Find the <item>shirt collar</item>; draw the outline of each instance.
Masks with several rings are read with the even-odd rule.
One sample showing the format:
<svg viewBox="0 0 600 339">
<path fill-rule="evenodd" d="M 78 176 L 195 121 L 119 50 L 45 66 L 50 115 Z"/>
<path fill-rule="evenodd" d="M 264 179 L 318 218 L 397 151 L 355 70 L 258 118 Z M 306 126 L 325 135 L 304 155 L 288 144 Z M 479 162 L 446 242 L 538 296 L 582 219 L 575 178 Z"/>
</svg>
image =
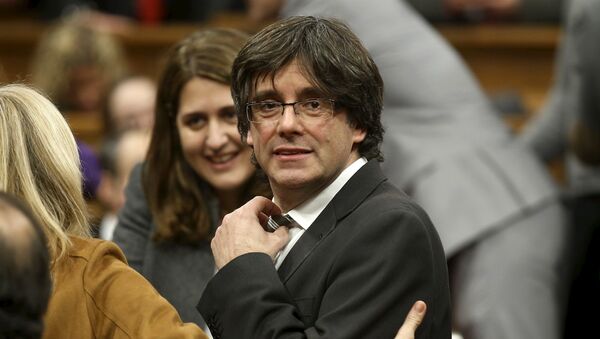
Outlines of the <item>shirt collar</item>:
<svg viewBox="0 0 600 339">
<path fill-rule="evenodd" d="M 329 203 L 355 173 L 368 162 L 363 156 L 355 161 L 342 171 L 335 180 L 318 194 L 288 212 L 289 215 L 305 230 L 309 228 Z"/>
</svg>

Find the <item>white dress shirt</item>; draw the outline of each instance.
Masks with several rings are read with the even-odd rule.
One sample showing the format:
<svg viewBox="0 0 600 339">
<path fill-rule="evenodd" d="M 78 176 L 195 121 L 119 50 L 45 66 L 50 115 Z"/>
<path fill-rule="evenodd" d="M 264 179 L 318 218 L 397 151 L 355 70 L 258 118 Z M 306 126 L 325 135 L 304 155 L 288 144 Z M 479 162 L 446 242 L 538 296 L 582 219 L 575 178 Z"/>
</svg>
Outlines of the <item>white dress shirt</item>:
<svg viewBox="0 0 600 339">
<path fill-rule="evenodd" d="M 294 227 L 289 230 L 289 242 L 277 255 L 275 261 L 275 267 L 278 269 L 295 244 L 321 213 L 329 203 L 355 173 L 368 162 L 365 158 L 359 158 L 341 172 L 335 180 L 318 194 L 286 213 L 295 220 L 298 226 Z"/>
</svg>

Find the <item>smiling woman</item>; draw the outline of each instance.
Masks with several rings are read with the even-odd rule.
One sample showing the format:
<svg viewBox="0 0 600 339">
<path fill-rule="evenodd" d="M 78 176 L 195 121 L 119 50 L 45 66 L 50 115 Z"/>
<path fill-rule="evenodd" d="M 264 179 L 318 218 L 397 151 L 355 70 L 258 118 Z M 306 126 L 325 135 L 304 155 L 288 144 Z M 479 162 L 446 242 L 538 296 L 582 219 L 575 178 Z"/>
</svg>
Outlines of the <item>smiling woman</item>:
<svg viewBox="0 0 600 339">
<path fill-rule="evenodd" d="M 179 110 L 176 121 L 184 158 L 191 167 L 212 186 L 222 207 L 221 210 L 232 210 L 239 207 L 241 193 L 244 188 L 243 183 L 247 182 L 254 174 L 255 168 L 250 161 L 251 155 L 251 149 L 246 145 L 242 143 L 240 135 L 237 129 L 237 121 L 229 86 L 221 83 L 203 78 L 196 77 L 186 83 L 181 93 Z"/>
<path fill-rule="evenodd" d="M 244 144 L 237 129 L 237 119 L 230 92 L 231 66 L 237 53 L 248 38 L 246 34 L 233 30 L 213 29 L 195 33 L 172 48 L 159 83 L 154 127 L 150 146 L 145 163 L 133 170 L 126 192 L 126 203 L 120 214 L 114 238 L 124 251 L 130 265 L 144 275 L 166 299 L 172 303 L 185 321 L 194 322 L 202 326 L 204 322 L 195 307 L 206 284 L 214 273 L 214 262 L 210 247 L 210 241 L 222 215 L 238 207 L 255 195 L 271 196 L 266 181 L 260 180 L 256 168 L 251 162 L 251 148 Z"/>
</svg>

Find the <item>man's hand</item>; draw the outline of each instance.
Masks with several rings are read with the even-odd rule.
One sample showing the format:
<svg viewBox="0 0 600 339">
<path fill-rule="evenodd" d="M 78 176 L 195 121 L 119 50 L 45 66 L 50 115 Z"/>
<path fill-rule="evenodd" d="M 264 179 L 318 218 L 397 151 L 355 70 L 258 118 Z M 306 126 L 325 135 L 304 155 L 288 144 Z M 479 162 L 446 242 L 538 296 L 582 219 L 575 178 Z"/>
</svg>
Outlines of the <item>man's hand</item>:
<svg viewBox="0 0 600 339">
<path fill-rule="evenodd" d="M 395 339 L 414 339 L 416 330 L 421 323 L 425 315 L 426 309 L 426 304 L 422 301 L 417 301 L 413 306 L 406 317 L 403 324 L 396 335 Z"/>
<path fill-rule="evenodd" d="M 267 232 L 263 227 L 269 215 L 281 213 L 281 209 L 270 200 L 263 197 L 255 197 L 246 204 L 224 217 L 221 225 L 217 228 L 215 236 L 211 242 L 211 246 L 217 268 L 220 269 L 232 260 L 246 253 L 259 252 L 268 254 L 272 259 L 288 243 L 288 231 L 287 227 L 281 227 L 271 233 Z"/>
</svg>

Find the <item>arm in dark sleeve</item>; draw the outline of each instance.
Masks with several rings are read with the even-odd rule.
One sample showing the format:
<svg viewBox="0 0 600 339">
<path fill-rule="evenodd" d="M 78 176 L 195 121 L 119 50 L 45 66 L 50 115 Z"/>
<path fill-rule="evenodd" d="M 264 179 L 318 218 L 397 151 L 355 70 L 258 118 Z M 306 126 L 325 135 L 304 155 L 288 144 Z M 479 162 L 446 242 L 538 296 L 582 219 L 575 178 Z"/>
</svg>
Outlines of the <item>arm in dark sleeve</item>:
<svg viewBox="0 0 600 339">
<path fill-rule="evenodd" d="M 444 0 L 406 0 L 412 7 L 424 17 L 429 20 L 434 22 L 446 20 L 449 18 L 445 10 Z"/>
<path fill-rule="evenodd" d="M 563 7 L 564 0 L 521 0 L 521 7 L 519 11 L 519 17 L 523 22 L 559 22 L 564 5 Z"/>
<path fill-rule="evenodd" d="M 576 71 L 580 74 L 581 80 L 579 96 L 576 98 L 579 103 L 576 120 L 575 129 L 571 137 L 573 151 L 583 162 L 592 165 L 600 165 L 600 58 L 600 43 L 600 15 L 600 0 L 583 0 L 582 5 L 581 18 L 578 23 L 578 37 L 575 52 L 578 56 L 579 65 Z"/>
<path fill-rule="evenodd" d="M 581 66 L 580 70 L 583 76 L 582 81 L 582 89 L 581 98 L 582 106 L 578 117 L 581 122 L 597 132 L 600 132 L 600 34 L 600 1 L 596 0 L 588 0 L 583 15 L 580 44 L 577 47 L 577 51 L 581 56 Z"/>
<path fill-rule="evenodd" d="M 433 238 L 419 218 L 414 214 L 394 210 L 374 215 L 355 221 L 363 224 L 342 249 L 331 251 L 335 259 L 323 264 L 330 265 L 314 326 L 306 326 L 301 319 L 299 309 L 281 281 L 268 255 L 255 253 L 247 254 L 237 258 L 220 270 L 207 286 L 198 306 L 213 333 L 220 333 L 222 338 L 392 338 L 415 300 L 424 300 L 428 306 L 428 313 L 417 334 L 417 338 L 432 337 L 450 337 L 449 297 L 445 259 L 437 235 Z"/>
<path fill-rule="evenodd" d="M 132 172 L 125 191 L 125 205 L 119 213 L 117 226 L 114 233 L 114 237 L 113 241 L 121 248 L 125 255 L 130 266 L 139 272 L 141 272 L 148 242 L 151 241 L 152 219 L 143 190 L 141 177 L 143 166 L 142 164 L 135 166 Z"/>
<path fill-rule="evenodd" d="M 560 18 L 564 0 L 521 0 L 517 15 L 520 20 L 526 22 L 557 22 Z M 429 20 L 434 21 L 439 21 L 448 20 L 451 16 L 445 10 L 445 0 L 406 0 L 406 2 L 411 4 L 416 10 Z"/>
</svg>

